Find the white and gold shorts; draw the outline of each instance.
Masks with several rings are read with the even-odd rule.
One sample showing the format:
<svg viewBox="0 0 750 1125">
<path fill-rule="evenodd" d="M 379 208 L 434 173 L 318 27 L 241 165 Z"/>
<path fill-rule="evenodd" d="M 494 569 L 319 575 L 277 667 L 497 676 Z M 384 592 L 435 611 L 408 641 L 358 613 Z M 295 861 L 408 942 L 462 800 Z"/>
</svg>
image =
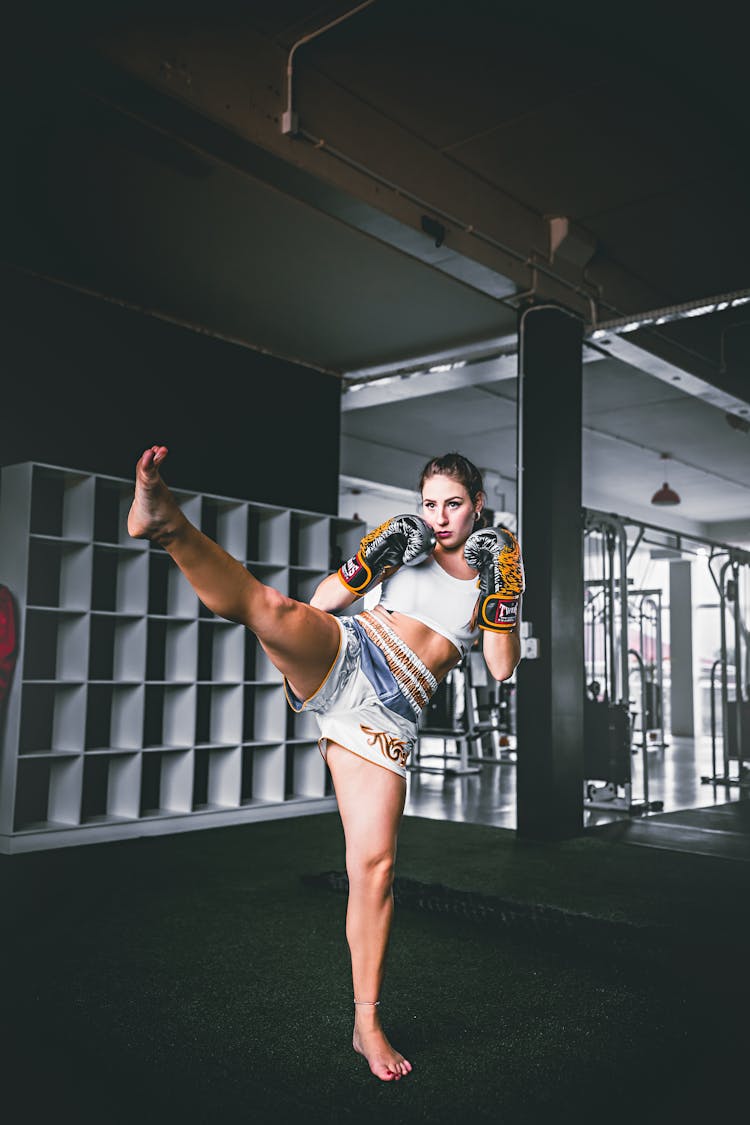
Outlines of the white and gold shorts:
<svg viewBox="0 0 750 1125">
<path fill-rule="evenodd" d="M 304 710 L 315 713 L 320 732 L 319 748 L 325 758 L 328 742 L 335 742 L 368 761 L 386 768 L 405 778 L 407 762 L 417 740 L 417 717 L 437 688 L 437 681 L 430 671 L 405 643 L 376 615 L 364 610 L 361 614 L 336 619 L 341 631 L 341 641 L 337 657 L 319 689 L 307 701 L 298 700 L 285 680 L 285 691 L 290 707 L 297 712 Z"/>
</svg>

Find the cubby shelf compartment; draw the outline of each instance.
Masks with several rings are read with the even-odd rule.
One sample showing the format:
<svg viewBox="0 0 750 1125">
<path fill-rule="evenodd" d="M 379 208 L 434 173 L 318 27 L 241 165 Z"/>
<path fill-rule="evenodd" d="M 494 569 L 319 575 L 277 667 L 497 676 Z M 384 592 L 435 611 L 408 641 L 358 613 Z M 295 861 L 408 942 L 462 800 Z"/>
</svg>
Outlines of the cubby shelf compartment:
<svg viewBox="0 0 750 1125">
<path fill-rule="evenodd" d="M 245 666 L 247 637 L 254 639 L 253 635 L 243 626 L 228 622 L 216 617 L 199 622 L 197 657 L 198 661 L 197 674 L 198 681 L 222 683 L 241 683 L 245 677 Z"/>
<path fill-rule="evenodd" d="M 290 712 L 281 676 L 248 629 L 218 617 L 204 606 L 163 548 L 127 535 L 127 517 L 133 495 L 133 481 L 36 462 L 3 467 L 0 485 L 0 581 L 11 590 L 18 612 L 18 657 L 0 730 L 0 851 L 7 853 L 308 813 L 334 807 L 330 778 L 317 747 L 315 717 Z M 263 581 L 284 593 L 307 601 L 320 580 L 356 551 L 365 528 L 361 521 L 172 488 L 187 517 Z"/>
<path fill-rule="evenodd" d="M 14 813 L 14 831 L 31 831 L 62 826 L 76 826 L 80 824 L 82 757 L 78 755 L 51 755 L 18 761 L 16 802 Z"/>
<path fill-rule="evenodd" d="M 19 726 L 17 748 L 19 757 L 37 751 L 79 751 L 83 748 L 86 719 L 86 702 L 88 685 L 84 682 L 70 683 L 40 681 L 23 683 L 19 692 L 23 705 Z"/>
<path fill-rule="evenodd" d="M 300 797 L 324 797 L 326 792 L 326 776 L 327 768 L 318 746 L 317 740 L 309 742 L 291 742 L 286 746 L 285 798 Z"/>
<path fill-rule="evenodd" d="M 138 683 L 90 682 L 88 688 L 84 749 L 87 755 L 96 749 L 138 750 L 142 744 L 141 734 L 144 720 L 145 693 L 143 684 Z"/>
<path fill-rule="evenodd" d="M 138 816 L 141 775 L 141 758 L 136 753 L 102 752 L 86 756 L 83 768 L 81 811 L 81 823 L 86 824 L 99 824 L 132 820 Z"/>
<path fill-rule="evenodd" d="M 141 682 L 145 677 L 147 634 L 147 624 L 145 618 L 136 616 L 122 616 L 104 612 L 91 614 L 88 622 L 89 632 L 89 680 L 108 680 Z"/>
<path fill-rule="evenodd" d="M 88 640 L 89 618 L 82 612 L 49 608 L 30 608 L 26 612 L 26 642 L 24 647 L 23 674 L 24 681 L 47 680 L 61 680 L 82 681 L 88 677 Z"/>
<path fill-rule="evenodd" d="M 29 540 L 28 564 L 27 605 L 32 606 L 73 610 L 86 610 L 90 607 L 92 592 L 93 544 L 36 536 Z"/>
<path fill-rule="evenodd" d="M 291 567 L 289 574 L 289 595 L 301 601 L 309 602 L 317 586 L 326 575 L 327 571 L 303 567 Z"/>
<path fill-rule="evenodd" d="M 193 810 L 198 811 L 205 811 L 209 809 L 236 808 L 240 806 L 241 796 L 241 782 L 242 752 L 240 746 L 227 746 L 208 745 L 195 747 L 193 789 Z"/>
<path fill-rule="evenodd" d="M 292 567 L 301 567 L 326 572 L 329 568 L 329 554 L 330 534 L 329 521 L 313 515 L 292 512 L 290 520 L 290 533 L 289 562 Z"/>
</svg>

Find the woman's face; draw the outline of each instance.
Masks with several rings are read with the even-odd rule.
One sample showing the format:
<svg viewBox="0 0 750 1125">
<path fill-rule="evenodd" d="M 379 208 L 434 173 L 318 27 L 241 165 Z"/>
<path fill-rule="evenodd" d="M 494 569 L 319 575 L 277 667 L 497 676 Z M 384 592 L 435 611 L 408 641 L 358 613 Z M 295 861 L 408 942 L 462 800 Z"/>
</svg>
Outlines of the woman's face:
<svg viewBox="0 0 750 1125">
<path fill-rule="evenodd" d="M 476 516 L 483 508 L 483 497 L 481 493 L 474 502 L 464 485 L 451 476 L 443 474 L 435 474 L 425 480 L 422 491 L 422 516 L 432 528 L 441 547 L 447 550 L 460 548 L 476 526 Z"/>
</svg>

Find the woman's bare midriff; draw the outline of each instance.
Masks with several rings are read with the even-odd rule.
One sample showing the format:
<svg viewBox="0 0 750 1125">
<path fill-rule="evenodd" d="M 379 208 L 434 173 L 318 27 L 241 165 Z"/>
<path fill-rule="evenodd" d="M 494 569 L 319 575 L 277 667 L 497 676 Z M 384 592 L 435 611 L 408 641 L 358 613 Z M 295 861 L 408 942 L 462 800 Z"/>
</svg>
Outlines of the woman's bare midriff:
<svg viewBox="0 0 750 1125">
<path fill-rule="evenodd" d="M 385 622 L 391 630 L 399 636 L 430 670 L 439 682 L 460 662 L 460 654 L 456 648 L 448 639 L 421 622 L 397 611 L 388 612 L 377 604 L 371 611 Z"/>
</svg>

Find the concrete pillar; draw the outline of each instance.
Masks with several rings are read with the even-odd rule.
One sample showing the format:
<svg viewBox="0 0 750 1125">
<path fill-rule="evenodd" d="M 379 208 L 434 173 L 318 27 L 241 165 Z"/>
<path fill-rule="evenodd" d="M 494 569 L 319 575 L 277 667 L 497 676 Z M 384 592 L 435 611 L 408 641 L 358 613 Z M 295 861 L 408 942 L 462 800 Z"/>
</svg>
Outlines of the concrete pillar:
<svg viewBox="0 0 750 1125">
<path fill-rule="evenodd" d="M 522 613 L 539 645 L 537 658 L 523 658 L 517 672 L 517 835 L 537 839 L 559 839 L 580 835 L 583 827 L 583 717 L 584 687 L 581 453 L 582 363 L 583 324 L 580 318 L 559 306 L 541 304 L 527 308 L 519 315 L 518 450 L 518 530 L 525 564 L 526 584 Z"/>
<path fill-rule="evenodd" d="M 695 737 L 694 717 L 693 650 L 692 623 L 692 576 L 690 560 L 676 560 L 669 563 L 669 584 L 670 656 L 671 679 L 670 692 L 671 720 L 671 735 Z"/>
</svg>

